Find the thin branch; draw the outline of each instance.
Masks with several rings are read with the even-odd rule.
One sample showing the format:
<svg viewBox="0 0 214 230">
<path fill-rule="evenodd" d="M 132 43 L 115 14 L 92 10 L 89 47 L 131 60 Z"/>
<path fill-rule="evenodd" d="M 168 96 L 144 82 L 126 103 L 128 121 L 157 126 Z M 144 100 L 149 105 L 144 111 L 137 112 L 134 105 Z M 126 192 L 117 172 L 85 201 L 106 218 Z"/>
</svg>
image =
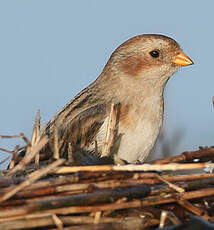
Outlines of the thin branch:
<svg viewBox="0 0 214 230">
<path fill-rule="evenodd" d="M 2 151 L 10 154 L 14 154 L 14 149 L 13 151 L 2 148 L 0 148 L 0 151 Z"/>
<path fill-rule="evenodd" d="M 30 178 L 26 180 L 19 185 L 14 188 L 9 192 L 5 194 L 1 197 L 0 198 L 0 202 L 7 200 L 18 192 L 22 190 L 24 188 L 28 186 L 40 178 L 48 173 L 56 167 L 62 164 L 65 160 L 63 159 L 59 159 L 45 168 L 41 169 L 38 170 L 32 173 L 28 176 Z"/>
<path fill-rule="evenodd" d="M 192 204 L 188 201 L 183 198 L 178 194 L 176 194 L 175 197 L 178 204 L 179 204 L 186 209 L 192 213 L 196 215 L 201 217 L 202 218 L 206 220 L 210 220 L 211 218 L 211 217 L 204 213 L 204 211 L 198 208 Z"/>
<path fill-rule="evenodd" d="M 182 188 L 174 184 L 173 184 L 162 177 L 160 175 L 156 174 L 156 177 L 161 180 L 165 183 L 171 188 L 177 192 L 181 193 L 185 192 L 185 189 Z"/>
<path fill-rule="evenodd" d="M 59 143 L 58 130 L 58 126 L 56 123 L 54 130 L 54 159 L 59 159 L 60 156 L 59 151 Z"/>
<path fill-rule="evenodd" d="M 63 230 L 63 223 L 59 217 L 57 215 L 53 214 L 52 213 L 52 217 L 53 221 L 59 230 Z"/>
<path fill-rule="evenodd" d="M 38 110 L 36 116 L 34 125 L 31 139 L 31 145 L 34 146 L 36 142 L 37 142 L 40 135 L 40 121 L 41 119 L 40 114 L 40 110 Z"/>
<path fill-rule="evenodd" d="M 37 145 L 35 145 L 29 153 L 24 156 L 24 157 L 19 164 L 14 167 L 13 169 L 8 172 L 8 175 L 12 175 L 22 169 L 23 169 L 23 167 L 29 163 L 42 148 L 47 144 L 48 140 L 48 139 L 49 138 L 45 137 L 39 141 Z"/>
<path fill-rule="evenodd" d="M 107 129 L 104 142 L 103 142 L 104 144 L 102 150 L 103 148 L 102 153 L 102 157 L 109 156 L 110 156 L 110 151 L 114 137 L 114 132 L 116 124 L 116 112 L 114 108 L 114 104 L 112 102 L 111 106 L 110 113 L 108 120 Z"/>
<path fill-rule="evenodd" d="M 17 138 L 23 138 L 22 134 L 18 135 L 0 135 L 0 139 L 4 139 Z"/>
<path fill-rule="evenodd" d="M 161 165 L 163 164 L 158 164 L 150 165 L 152 164 L 132 165 L 108 165 L 98 166 L 100 165 L 94 166 L 70 166 L 72 167 L 66 166 L 57 168 L 54 172 L 56 174 L 62 174 L 78 172 L 83 171 L 94 171 L 92 172 L 99 171 L 170 171 L 187 170 L 191 170 L 207 168 L 214 168 L 214 163 L 193 163 L 187 164 L 170 163 L 172 164 L 167 164 Z"/>
<path fill-rule="evenodd" d="M 166 158 L 152 161 L 148 163 L 157 164 L 166 164 L 170 163 L 187 162 L 192 162 L 196 159 L 198 159 L 202 162 L 206 161 L 213 160 L 214 154 L 214 148 L 212 147 L 210 148 L 204 148 L 196 151 L 186 152 L 181 153 L 180 155 Z"/>
</svg>

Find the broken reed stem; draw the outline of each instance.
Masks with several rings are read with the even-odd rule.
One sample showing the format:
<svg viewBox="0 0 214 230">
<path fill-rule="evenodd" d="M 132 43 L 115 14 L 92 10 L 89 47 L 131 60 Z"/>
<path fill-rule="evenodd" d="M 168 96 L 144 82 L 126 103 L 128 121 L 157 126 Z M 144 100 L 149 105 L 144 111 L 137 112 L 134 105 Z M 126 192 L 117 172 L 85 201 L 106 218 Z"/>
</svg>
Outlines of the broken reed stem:
<svg viewBox="0 0 214 230">
<path fill-rule="evenodd" d="M 28 186 L 25 190 L 16 194 L 17 199 L 28 198 L 44 195 L 50 195 L 58 193 L 67 193 L 65 192 L 76 193 L 82 191 L 86 191 L 89 189 L 89 185 L 90 181 L 86 180 L 81 181 L 78 175 L 72 175 L 61 178 L 46 179 L 42 181 L 40 181 Z M 104 189 L 120 187 L 125 187 L 134 185 L 134 186 L 143 184 L 154 185 L 162 182 L 152 174 L 144 173 L 137 178 L 139 179 L 133 179 L 133 176 L 131 174 L 124 179 L 122 175 L 111 175 L 113 176 L 103 175 L 100 179 L 100 181 L 93 182 L 93 185 L 100 189 Z M 172 182 L 182 182 L 195 181 L 197 187 L 201 188 L 201 183 L 203 183 L 205 187 L 207 184 L 214 183 L 214 174 L 197 174 L 195 175 L 173 176 L 161 176 L 166 180 Z M 0 180 L 0 186 L 4 186 L 4 187 L 12 185 L 19 183 L 23 181 L 23 179 L 18 181 L 14 180 L 15 178 L 6 177 Z M 10 191 L 9 187 L 0 189 L 1 195 Z M 188 183 L 186 183 L 180 187 L 184 188 L 188 188 Z M 193 182 L 191 182 L 191 187 L 193 186 Z M 93 174 L 88 176 L 93 177 Z M 205 179 L 206 181 L 199 182 Z M 93 178 L 97 178 L 96 176 Z"/>
<path fill-rule="evenodd" d="M 11 160 L 9 164 L 9 169 L 15 168 L 14 167 L 17 161 L 18 157 L 19 145 L 17 145 L 16 147 L 15 145 L 14 153 Z"/>
<path fill-rule="evenodd" d="M 59 159 L 60 158 L 59 149 L 59 144 L 58 129 L 58 125 L 56 125 L 54 131 L 54 159 Z"/>
<path fill-rule="evenodd" d="M 32 133 L 31 140 L 30 148 L 28 148 L 26 152 L 29 152 L 35 144 L 39 141 L 40 137 L 40 118 L 41 120 L 40 115 L 40 110 L 38 110 L 36 116 L 34 125 Z M 39 165 L 40 156 L 38 152 L 35 156 L 35 164 Z"/>
<path fill-rule="evenodd" d="M 156 197 L 149 198 L 145 198 L 142 200 L 137 200 L 118 204 L 118 203 L 100 205 L 86 206 L 80 206 L 64 208 L 55 209 L 44 211 L 46 212 L 60 214 L 83 213 L 86 212 L 93 212 L 109 210 L 115 210 L 131 208 L 135 208 L 139 207 L 156 205 L 161 204 L 165 204 L 173 202 L 176 202 L 176 198 L 172 196 L 167 197 L 169 196 L 163 197 L 158 196 Z M 213 196 L 214 194 L 214 190 L 213 188 L 210 188 L 206 189 L 201 189 L 196 191 L 186 192 L 180 195 L 184 199 L 194 199 L 209 196 Z"/>
<path fill-rule="evenodd" d="M 38 140 L 38 139 L 40 135 L 40 118 L 41 120 L 40 114 L 40 110 L 38 110 L 36 116 L 34 125 L 31 139 L 31 146 L 34 146 Z"/>
<path fill-rule="evenodd" d="M 185 192 L 185 189 L 181 188 L 183 187 L 176 186 L 178 185 L 173 184 L 164 178 L 157 174 L 156 173 L 156 177 L 165 183 L 171 188 L 177 192 L 181 193 Z"/>
<path fill-rule="evenodd" d="M 196 215 L 201 217 L 202 218 L 206 220 L 210 220 L 212 218 L 203 212 L 205 211 L 198 208 L 185 199 L 183 198 L 178 194 L 176 194 L 175 197 L 176 200 L 178 204 L 179 204 L 186 209 L 192 213 Z"/>
<path fill-rule="evenodd" d="M 160 219 L 159 228 L 163 228 L 165 224 L 168 213 L 167 211 L 163 210 L 161 213 Z"/>
<path fill-rule="evenodd" d="M 56 167 L 63 163 L 64 163 L 65 160 L 63 159 L 59 159 L 45 168 L 37 170 L 27 176 L 30 178 L 26 180 L 25 181 L 18 185 L 9 192 L 5 194 L 0 198 L 0 202 L 7 200 L 18 192 L 20 191 L 45 175 L 55 168 Z"/>
<path fill-rule="evenodd" d="M 23 138 L 22 132 L 21 134 L 17 135 L 0 135 L 0 139 L 4 139 L 15 138 Z"/>
<path fill-rule="evenodd" d="M 206 148 L 195 151 L 188 152 L 184 152 L 181 154 L 177 156 L 170 157 L 162 159 L 156 160 L 150 162 L 148 163 L 155 164 L 165 164 L 170 163 L 187 162 L 193 162 L 193 160 L 197 159 L 202 160 L 204 159 L 206 161 L 212 160 L 214 157 L 214 148 L 212 147 L 210 148 Z"/>
<path fill-rule="evenodd" d="M 13 168 L 13 169 L 8 172 L 8 175 L 12 175 L 19 171 L 20 170 L 24 168 L 24 166 L 28 164 L 42 148 L 47 144 L 48 140 L 48 139 L 49 138 L 46 137 L 42 138 L 33 148 L 32 146 L 32 150 L 29 153 L 25 155 L 23 159 L 19 162 L 20 163 Z"/>
<path fill-rule="evenodd" d="M 46 213 L 59 215 L 63 215 L 83 213 L 88 213 L 101 211 L 114 210 L 145 207 L 156 205 L 166 204 L 168 203 L 177 202 L 177 199 L 172 195 L 170 196 L 169 194 L 165 196 L 154 196 L 146 198 L 142 200 L 135 200 L 127 202 L 121 203 L 111 203 L 98 205 L 84 206 L 79 206 L 61 207 L 53 209 L 48 209 L 47 203 L 43 205 L 43 202 L 39 205 L 38 203 L 26 205 L 17 208 L 5 210 L 2 209 L 0 212 L 0 222 L 6 221 L 14 217 L 19 216 L 20 218 L 28 214 L 42 214 Z M 186 200 L 214 196 L 214 188 L 209 188 L 205 189 L 201 189 L 196 191 L 185 192 L 182 194 L 180 194 L 181 198 Z"/>
<path fill-rule="evenodd" d="M 159 164 L 153 164 L 131 165 L 108 165 L 98 166 L 100 165 L 94 166 L 66 166 L 57 168 L 54 172 L 56 174 L 62 174 L 78 172 L 83 171 L 93 171 L 91 172 L 100 171 L 170 171 L 187 170 L 191 170 L 207 168 L 214 168 L 214 163 L 193 163 L 187 164 L 189 163 L 182 164 L 176 163 L 172 163 L 170 164 L 163 164 L 165 165 Z"/>
<path fill-rule="evenodd" d="M 102 149 L 103 149 L 102 153 L 102 157 L 106 156 L 110 156 L 110 150 L 114 137 L 114 130 L 116 126 L 116 114 L 114 107 L 114 103 L 112 103 L 111 106 L 109 119 L 108 120 L 107 129 L 104 142 L 103 142 L 104 144 Z"/>
<path fill-rule="evenodd" d="M 52 216 L 53 215 L 49 214 L 41 215 L 27 215 L 23 218 L 18 220 L 13 220 L 3 223 L 0 224 L 1 229 L 30 229 L 34 227 L 40 228 L 50 226 L 54 225 L 53 224 Z M 85 216 L 61 216 L 60 219 L 64 225 L 66 225 L 93 224 L 94 219 L 93 217 Z M 101 217 L 99 224 L 100 223 L 115 223 L 119 222 L 124 221 L 124 218 Z M 142 222 L 142 218 L 138 217 L 129 217 L 125 219 L 127 220 L 125 221 L 138 221 Z"/>
<path fill-rule="evenodd" d="M 13 151 L 2 148 L 0 148 L 0 152 L 1 151 L 11 154 L 15 154 L 14 149 Z"/>
<path fill-rule="evenodd" d="M 24 140 L 27 145 L 28 146 L 32 145 L 31 144 L 27 137 L 22 133 L 20 133 L 20 137 Z"/>
<path fill-rule="evenodd" d="M 63 230 L 63 223 L 59 217 L 57 215 L 53 214 L 52 217 L 53 221 L 56 226 L 58 230 Z"/>
</svg>

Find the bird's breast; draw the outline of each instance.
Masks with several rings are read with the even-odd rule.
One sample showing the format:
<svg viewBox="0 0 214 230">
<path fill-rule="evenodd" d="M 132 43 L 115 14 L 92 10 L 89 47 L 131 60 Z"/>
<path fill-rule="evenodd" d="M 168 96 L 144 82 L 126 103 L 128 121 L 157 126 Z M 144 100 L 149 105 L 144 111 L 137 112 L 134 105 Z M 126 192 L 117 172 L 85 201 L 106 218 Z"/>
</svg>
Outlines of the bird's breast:
<svg viewBox="0 0 214 230">
<path fill-rule="evenodd" d="M 101 156 L 105 156 L 109 154 L 113 155 L 117 155 L 117 157 L 130 163 L 143 162 L 150 152 L 154 145 L 160 130 L 162 124 L 163 110 L 163 97 L 151 97 L 146 99 L 140 104 L 131 104 L 122 105 L 115 107 L 116 111 L 114 114 L 115 118 L 113 118 L 110 114 L 106 118 L 96 137 L 97 142 Z M 105 150 L 106 145 L 105 141 L 111 141 L 110 145 L 108 145 L 112 147 L 108 150 L 112 151 L 107 154 Z M 110 119 L 116 119 L 116 122 L 112 128 L 111 124 Z M 109 131 L 111 136 L 112 134 L 114 138 L 106 138 Z M 115 132 L 110 131 L 113 127 Z"/>
<path fill-rule="evenodd" d="M 125 160 L 130 163 L 135 163 L 139 161 L 141 162 L 145 161 L 145 160 L 152 149 L 154 145 L 162 125 L 163 113 L 163 99 L 150 98 L 150 100 L 146 101 L 132 110 L 130 112 L 126 118 L 120 124 L 118 132 L 123 134 L 120 142 L 120 146 L 117 153 L 119 158 Z"/>
</svg>

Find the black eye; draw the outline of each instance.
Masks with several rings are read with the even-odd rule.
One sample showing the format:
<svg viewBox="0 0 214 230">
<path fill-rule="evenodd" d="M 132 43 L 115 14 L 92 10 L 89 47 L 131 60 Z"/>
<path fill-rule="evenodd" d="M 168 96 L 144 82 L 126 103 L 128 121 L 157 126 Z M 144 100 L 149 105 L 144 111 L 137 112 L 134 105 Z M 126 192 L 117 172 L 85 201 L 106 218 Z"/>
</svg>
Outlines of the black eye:
<svg viewBox="0 0 214 230">
<path fill-rule="evenodd" d="M 150 55 L 154 58 L 158 58 L 159 56 L 159 51 L 155 50 L 154 50 L 150 52 Z"/>
</svg>

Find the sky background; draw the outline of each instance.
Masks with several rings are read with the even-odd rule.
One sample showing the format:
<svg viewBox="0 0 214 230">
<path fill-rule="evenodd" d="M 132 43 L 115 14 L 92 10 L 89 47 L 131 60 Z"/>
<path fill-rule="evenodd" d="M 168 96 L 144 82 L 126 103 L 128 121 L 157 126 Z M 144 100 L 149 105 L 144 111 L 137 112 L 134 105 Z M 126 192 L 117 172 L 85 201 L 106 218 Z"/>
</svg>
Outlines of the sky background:
<svg viewBox="0 0 214 230">
<path fill-rule="evenodd" d="M 118 0 L 72 0 L 32 0 L 20 1 L 0 0 L 0 135 L 14 135 L 23 132 L 27 137 L 31 137 L 32 128 L 37 110 L 41 110 L 42 124 L 50 119 L 71 99 L 82 89 L 97 78 L 114 49 L 123 42 L 133 36 L 146 33 L 157 33 L 169 36 L 178 41 L 186 54 L 195 61 L 195 65 L 182 68 L 168 82 L 165 92 L 164 140 L 170 143 L 170 153 L 174 155 L 189 150 L 195 150 L 200 146 L 207 146 L 214 145 L 214 111 L 212 103 L 212 96 L 214 96 L 214 78 L 213 74 L 214 46 L 214 31 L 213 27 L 214 17 L 213 11 L 214 1 L 210 0 L 204 1 L 187 0 L 173 1 L 169 0 L 161 1 L 134 0 L 130 1 Z M 0 140 L 0 147 L 12 150 L 16 144 L 24 145 L 22 140 Z M 0 161 L 9 156 L 0 151 Z M 155 157 L 162 150 L 157 146 Z"/>
</svg>

